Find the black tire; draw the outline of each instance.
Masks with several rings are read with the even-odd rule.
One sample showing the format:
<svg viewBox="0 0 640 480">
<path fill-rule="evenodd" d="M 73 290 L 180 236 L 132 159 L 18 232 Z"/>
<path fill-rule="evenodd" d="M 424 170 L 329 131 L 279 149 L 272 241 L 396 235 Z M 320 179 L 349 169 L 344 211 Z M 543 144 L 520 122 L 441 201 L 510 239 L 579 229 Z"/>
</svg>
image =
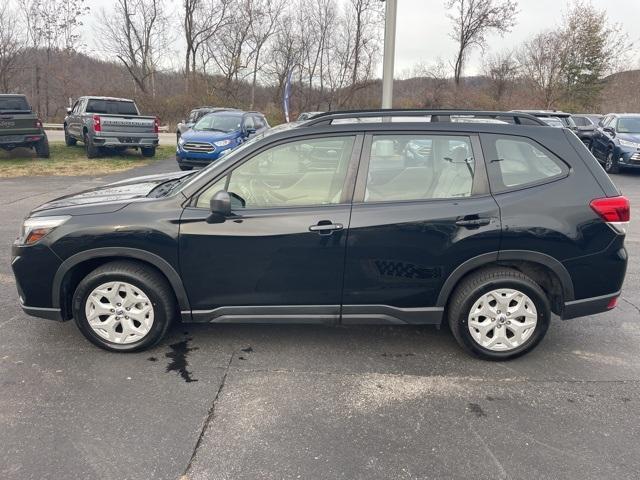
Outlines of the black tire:
<svg viewBox="0 0 640 480">
<path fill-rule="evenodd" d="M 94 270 L 83 279 L 76 289 L 73 298 L 72 305 L 74 320 L 79 329 L 86 338 L 97 346 L 107 350 L 119 352 L 132 352 L 146 349 L 158 343 L 165 335 L 177 311 L 174 294 L 166 279 L 151 267 L 139 262 L 123 260 L 110 262 Z M 149 299 L 153 307 L 154 318 L 153 323 L 148 333 L 139 341 L 127 344 L 121 344 L 108 341 L 96 333 L 90 326 L 85 313 L 85 306 L 88 298 L 92 291 L 100 285 L 112 281 L 121 281 L 126 282 L 141 290 Z"/>
<path fill-rule="evenodd" d="M 68 146 L 74 146 L 77 144 L 77 140 L 69 135 L 67 128 L 65 124 L 64 131 L 64 136 L 65 144 Z"/>
<path fill-rule="evenodd" d="M 87 133 L 85 133 L 83 139 L 84 137 L 84 144 L 87 158 L 90 159 L 96 158 L 99 156 L 100 152 L 99 147 L 96 147 L 93 143 L 93 142 Z"/>
<path fill-rule="evenodd" d="M 185 171 L 189 171 L 193 169 L 195 167 L 191 166 L 179 165 L 180 170 Z"/>
<path fill-rule="evenodd" d="M 551 314 L 549 299 L 539 285 L 526 275 L 516 270 L 503 267 L 495 267 L 474 273 L 464 279 L 457 287 L 449 303 L 448 312 L 448 322 L 455 339 L 466 351 L 477 357 L 488 360 L 509 360 L 525 354 L 534 348 L 542 339 L 548 330 Z M 493 290 L 502 288 L 517 290 L 527 295 L 534 303 L 537 313 L 537 324 L 532 334 L 519 346 L 513 349 L 505 351 L 494 351 L 480 345 L 472 336 L 468 327 L 468 318 L 472 307 L 481 296 Z"/>
<path fill-rule="evenodd" d="M 618 160 L 614 158 L 613 152 L 614 151 L 610 150 L 607 155 L 607 157 L 604 166 L 605 171 L 609 174 L 618 174 L 620 170 L 619 163 L 618 165 Z"/>
<path fill-rule="evenodd" d="M 40 158 L 50 158 L 50 150 L 48 140 L 45 134 L 34 146 L 36 154 Z"/>
<path fill-rule="evenodd" d="M 154 157 L 156 152 L 156 148 L 154 147 L 141 147 L 141 153 L 143 157 L 148 158 Z"/>
</svg>

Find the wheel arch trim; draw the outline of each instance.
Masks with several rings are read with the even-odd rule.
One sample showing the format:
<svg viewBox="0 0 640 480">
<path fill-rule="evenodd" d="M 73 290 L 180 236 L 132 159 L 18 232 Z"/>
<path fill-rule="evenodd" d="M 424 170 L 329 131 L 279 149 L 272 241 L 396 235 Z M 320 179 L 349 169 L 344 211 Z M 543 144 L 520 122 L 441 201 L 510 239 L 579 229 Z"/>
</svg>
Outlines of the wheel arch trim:
<svg viewBox="0 0 640 480">
<path fill-rule="evenodd" d="M 191 309 L 187 294 L 179 274 L 168 262 L 159 256 L 147 251 L 133 248 L 119 247 L 102 247 L 81 252 L 71 256 L 65 260 L 59 267 L 53 279 L 52 292 L 52 304 L 54 308 L 61 308 L 60 297 L 63 281 L 67 273 L 76 266 L 88 260 L 99 258 L 111 257 L 115 257 L 119 259 L 126 259 L 139 260 L 147 263 L 158 269 L 167 279 L 176 297 L 179 307 L 181 311 L 190 311 Z"/>
<path fill-rule="evenodd" d="M 562 286 L 564 301 L 570 301 L 574 300 L 574 291 L 573 282 L 570 275 L 567 270 L 561 262 L 553 257 L 539 252 L 524 250 L 502 250 L 479 255 L 468 260 L 457 267 L 449 276 L 444 283 L 437 298 L 436 306 L 441 307 L 445 307 L 449 299 L 451 294 L 461 279 L 470 272 L 479 268 L 504 261 L 520 260 L 539 264 L 550 269 L 558 278 Z"/>
</svg>

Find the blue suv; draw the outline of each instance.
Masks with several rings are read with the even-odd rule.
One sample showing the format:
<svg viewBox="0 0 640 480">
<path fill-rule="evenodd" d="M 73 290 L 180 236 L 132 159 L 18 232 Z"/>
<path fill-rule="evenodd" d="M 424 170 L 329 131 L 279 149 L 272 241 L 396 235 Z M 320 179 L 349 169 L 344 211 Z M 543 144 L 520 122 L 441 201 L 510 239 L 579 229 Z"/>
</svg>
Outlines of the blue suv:
<svg viewBox="0 0 640 480">
<path fill-rule="evenodd" d="M 594 156 L 603 164 L 606 171 L 612 174 L 618 173 L 621 168 L 640 168 L 640 114 L 609 114 L 602 119 L 591 140 L 590 149 Z"/>
<path fill-rule="evenodd" d="M 205 166 L 221 157 L 254 135 L 270 128 L 266 119 L 263 114 L 256 112 L 232 111 L 219 111 L 204 116 L 188 131 L 183 134 L 177 142 L 176 159 L 181 170 L 190 170 L 195 167 Z"/>
</svg>

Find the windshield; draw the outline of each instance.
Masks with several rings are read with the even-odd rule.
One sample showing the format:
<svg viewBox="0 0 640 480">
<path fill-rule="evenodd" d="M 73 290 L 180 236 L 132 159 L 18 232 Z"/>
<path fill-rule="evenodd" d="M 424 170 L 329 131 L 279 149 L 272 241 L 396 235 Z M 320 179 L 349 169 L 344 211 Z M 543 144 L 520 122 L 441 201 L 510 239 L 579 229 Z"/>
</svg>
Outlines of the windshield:
<svg viewBox="0 0 640 480">
<path fill-rule="evenodd" d="M 618 120 L 617 131 L 620 133 L 631 133 L 635 134 L 640 133 L 640 117 L 623 117 Z"/>
<path fill-rule="evenodd" d="M 209 114 L 200 119 L 194 126 L 192 130 L 201 131 L 209 131 L 232 132 L 240 129 L 242 118 L 240 115 L 217 114 Z"/>
<path fill-rule="evenodd" d="M 132 115 L 137 116 L 138 112 L 134 102 L 130 101 L 111 100 L 91 99 L 88 102 L 86 109 L 86 113 L 108 114 L 125 115 Z"/>
<path fill-rule="evenodd" d="M 25 97 L 21 96 L 0 96 L 0 111 L 30 111 L 30 107 L 27 102 Z"/>
</svg>

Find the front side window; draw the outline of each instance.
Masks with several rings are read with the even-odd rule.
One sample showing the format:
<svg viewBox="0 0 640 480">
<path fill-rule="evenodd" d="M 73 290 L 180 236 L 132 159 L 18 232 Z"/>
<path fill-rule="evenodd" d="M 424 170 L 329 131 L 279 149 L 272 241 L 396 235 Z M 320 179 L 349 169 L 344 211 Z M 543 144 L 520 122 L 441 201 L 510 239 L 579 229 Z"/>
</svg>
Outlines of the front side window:
<svg viewBox="0 0 640 480">
<path fill-rule="evenodd" d="M 354 137 L 333 137 L 301 140 L 272 147 L 254 156 L 211 186 L 198 198 L 197 207 L 208 208 L 211 197 L 218 191 L 225 190 L 238 196 L 245 202 L 245 208 L 266 208 L 329 205 L 340 203 L 349 163 L 354 143 Z"/>
<path fill-rule="evenodd" d="M 561 177 L 568 173 L 568 166 L 556 156 L 536 142 L 523 137 L 492 135 L 483 135 L 483 146 L 487 159 L 492 191 L 499 192 L 515 188 L 531 185 Z"/>
<path fill-rule="evenodd" d="M 617 128 L 618 133 L 629 133 L 636 134 L 640 133 L 640 117 L 621 117 L 618 121 Z"/>
<path fill-rule="evenodd" d="M 364 202 L 424 200 L 467 197 L 471 197 L 475 170 L 475 163 L 470 138 L 466 136 L 424 135 L 384 135 L 373 136 Z"/>
</svg>

